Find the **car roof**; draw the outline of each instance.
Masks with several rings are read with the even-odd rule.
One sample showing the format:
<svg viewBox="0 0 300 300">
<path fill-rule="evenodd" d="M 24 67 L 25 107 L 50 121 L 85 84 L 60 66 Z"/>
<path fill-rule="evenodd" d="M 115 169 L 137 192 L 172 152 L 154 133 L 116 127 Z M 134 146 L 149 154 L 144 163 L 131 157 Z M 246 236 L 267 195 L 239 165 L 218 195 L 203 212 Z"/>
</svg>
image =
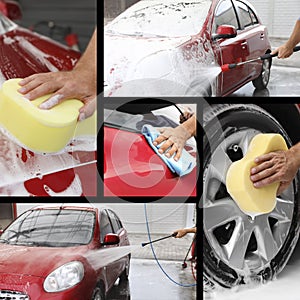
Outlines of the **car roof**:
<svg viewBox="0 0 300 300">
<path fill-rule="evenodd" d="M 77 203 L 60 203 L 62 204 L 58 204 L 52 205 L 54 204 L 48 204 L 35 206 L 27 210 L 40 210 L 55 209 L 74 210 L 81 210 L 100 211 L 107 208 L 103 206 L 99 207 L 95 207 L 95 206 L 91 204 Z"/>
</svg>

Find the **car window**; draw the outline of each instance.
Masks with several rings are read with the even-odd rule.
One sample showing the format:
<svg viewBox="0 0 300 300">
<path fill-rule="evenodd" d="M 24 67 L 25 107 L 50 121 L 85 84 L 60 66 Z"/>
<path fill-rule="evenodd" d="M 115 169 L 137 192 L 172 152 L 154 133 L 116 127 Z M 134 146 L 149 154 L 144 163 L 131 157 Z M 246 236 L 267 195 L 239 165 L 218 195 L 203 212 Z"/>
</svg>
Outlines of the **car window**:
<svg viewBox="0 0 300 300">
<path fill-rule="evenodd" d="M 220 2 L 216 9 L 214 18 L 213 27 L 212 29 L 213 33 L 216 33 L 217 29 L 220 25 L 229 25 L 233 26 L 237 29 L 239 28 L 238 23 L 235 11 L 234 10 L 231 0 L 225 0 Z"/>
<path fill-rule="evenodd" d="M 249 10 L 248 6 L 243 3 L 239 1 L 235 1 L 239 17 L 241 28 L 242 29 L 252 25 L 252 19 Z"/>
<path fill-rule="evenodd" d="M 258 19 L 256 15 L 250 7 L 248 7 L 249 11 L 252 21 L 253 24 L 259 24 L 259 23 Z"/>
<path fill-rule="evenodd" d="M 95 216 L 94 212 L 83 210 L 45 209 L 47 210 L 34 210 L 26 212 L 13 222 L 4 232 L 1 236 L 1 240 L 13 244 L 19 244 L 33 246 L 64 247 L 87 244 L 90 243 L 94 232 Z"/>
<path fill-rule="evenodd" d="M 113 228 L 115 233 L 117 233 L 121 228 L 122 230 L 122 226 L 121 222 L 118 217 L 113 211 L 109 210 L 108 211 L 108 212 L 111 222 Z"/>
<path fill-rule="evenodd" d="M 106 234 L 110 233 L 114 233 L 114 231 L 111 224 L 110 220 L 107 214 L 106 210 L 102 210 L 100 214 L 100 242 L 103 243 L 104 238 Z"/>
</svg>

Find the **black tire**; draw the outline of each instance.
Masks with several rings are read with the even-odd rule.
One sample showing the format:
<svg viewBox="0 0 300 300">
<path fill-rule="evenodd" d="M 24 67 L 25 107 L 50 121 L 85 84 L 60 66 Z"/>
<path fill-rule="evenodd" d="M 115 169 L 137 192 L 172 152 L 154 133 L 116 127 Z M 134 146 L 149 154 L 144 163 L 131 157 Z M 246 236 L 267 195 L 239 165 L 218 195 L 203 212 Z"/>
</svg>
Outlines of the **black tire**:
<svg viewBox="0 0 300 300">
<path fill-rule="evenodd" d="M 105 300 L 105 295 L 103 290 L 100 286 L 96 286 L 96 287 L 93 292 L 93 294 L 91 300 Z"/>
<path fill-rule="evenodd" d="M 270 280 L 283 269 L 294 249 L 299 235 L 299 218 L 298 207 L 299 173 L 288 190 L 281 195 L 273 212 L 260 216 L 261 219 L 255 218 L 252 226 L 250 221 L 238 208 L 228 193 L 225 185 L 222 181 L 222 175 L 214 176 L 213 170 L 224 170 L 222 174 L 226 174 L 226 164 L 243 157 L 245 151 L 241 148 L 231 146 L 230 141 L 242 139 L 260 132 L 265 133 L 280 133 L 285 139 L 288 145 L 292 145 L 288 135 L 279 123 L 269 114 L 258 106 L 252 105 L 237 105 L 222 104 L 204 108 L 204 151 L 203 196 L 200 205 L 203 209 L 203 261 L 204 279 L 209 281 L 207 286 L 217 284 L 228 288 L 255 280 L 262 282 Z M 223 216 L 212 220 L 211 216 L 213 204 L 216 208 L 223 204 L 219 215 L 229 213 L 234 217 L 235 211 L 242 219 L 241 223 L 244 227 L 239 230 L 245 235 L 243 244 L 238 244 L 239 240 L 234 244 L 230 244 L 234 234 L 238 233 L 238 225 L 241 225 L 236 221 L 227 223 L 227 217 L 223 219 L 224 223 L 220 222 Z M 266 229 L 270 238 L 277 242 L 277 235 L 281 237 L 281 242 L 266 259 L 259 257 L 260 242 L 268 248 L 267 242 L 253 229 L 256 225 Z M 278 217 L 286 211 L 277 211 L 277 205 L 285 201 L 285 197 L 289 197 L 288 201 L 288 214 L 289 222 L 284 229 L 280 222 L 274 218 L 273 213 L 275 209 Z M 230 249 L 228 245 L 233 248 L 232 253 L 236 254 L 236 257 L 224 254 L 223 249 Z M 222 148 L 230 160 L 224 157 L 217 159 L 220 155 Z M 225 165 L 223 169 L 217 168 L 218 162 Z M 223 210 L 226 207 L 224 203 L 230 204 L 230 209 Z M 234 249 L 234 245 L 242 245 L 240 249 Z M 242 251 L 240 254 L 234 250 Z M 214 228 L 215 219 L 217 220 Z"/>
<path fill-rule="evenodd" d="M 129 254 L 124 271 L 122 272 L 119 278 L 120 278 L 120 283 L 124 283 L 128 281 L 130 268 L 130 260 L 131 256 Z"/>
<path fill-rule="evenodd" d="M 263 60 L 261 73 L 260 73 L 259 77 L 258 77 L 252 81 L 252 82 L 254 86 L 257 90 L 262 90 L 266 89 L 269 82 L 270 76 L 271 67 L 272 63 L 272 58 L 268 59 Z"/>
</svg>

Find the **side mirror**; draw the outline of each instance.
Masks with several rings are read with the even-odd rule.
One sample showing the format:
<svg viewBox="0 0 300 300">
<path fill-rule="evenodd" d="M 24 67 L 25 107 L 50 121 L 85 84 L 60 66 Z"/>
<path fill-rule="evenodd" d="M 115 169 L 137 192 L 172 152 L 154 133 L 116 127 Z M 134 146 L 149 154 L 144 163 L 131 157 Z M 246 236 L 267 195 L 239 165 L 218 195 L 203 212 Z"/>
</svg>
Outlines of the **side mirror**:
<svg viewBox="0 0 300 300">
<path fill-rule="evenodd" d="M 225 39 L 229 38 L 233 38 L 237 36 L 237 31 L 235 27 L 231 25 L 222 25 L 218 26 L 216 34 L 213 34 L 212 39 L 214 40 L 222 38 Z"/>
<path fill-rule="evenodd" d="M 102 245 L 115 245 L 120 243 L 120 239 L 118 235 L 116 234 L 110 233 L 106 235 L 105 235 Z"/>
<path fill-rule="evenodd" d="M 21 8 L 18 2 L 16 1 L 10 0 L 0 1 L 0 11 L 10 19 L 13 20 L 18 20 L 22 18 L 22 15 Z"/>
</svg>

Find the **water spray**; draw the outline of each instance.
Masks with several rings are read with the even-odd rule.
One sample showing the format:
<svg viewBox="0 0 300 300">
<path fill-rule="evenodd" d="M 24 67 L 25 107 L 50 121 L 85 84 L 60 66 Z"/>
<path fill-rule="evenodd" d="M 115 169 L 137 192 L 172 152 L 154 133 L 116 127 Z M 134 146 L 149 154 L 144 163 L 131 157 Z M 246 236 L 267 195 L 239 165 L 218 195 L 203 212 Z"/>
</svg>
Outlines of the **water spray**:
<svg viewBox="0 0 300 300">
<path fill-rule="evenodd" d="M 221 66 L 222 73 L 223 72 L 225 72 L 235 68 L 242 65 L 253 62 L 260 60 L 270 59 L 270 58 L 278 56 L 278 53 L 273 54 L 267 53 L 267 54 L 260 56 L 260 57 L 245 61 L 238 63 L 225 64 Z M 293 52 L 296 52 L 300 50 L 300 46 L 295 46 L 297 47 L 293 48 Z"/>
</svg>

